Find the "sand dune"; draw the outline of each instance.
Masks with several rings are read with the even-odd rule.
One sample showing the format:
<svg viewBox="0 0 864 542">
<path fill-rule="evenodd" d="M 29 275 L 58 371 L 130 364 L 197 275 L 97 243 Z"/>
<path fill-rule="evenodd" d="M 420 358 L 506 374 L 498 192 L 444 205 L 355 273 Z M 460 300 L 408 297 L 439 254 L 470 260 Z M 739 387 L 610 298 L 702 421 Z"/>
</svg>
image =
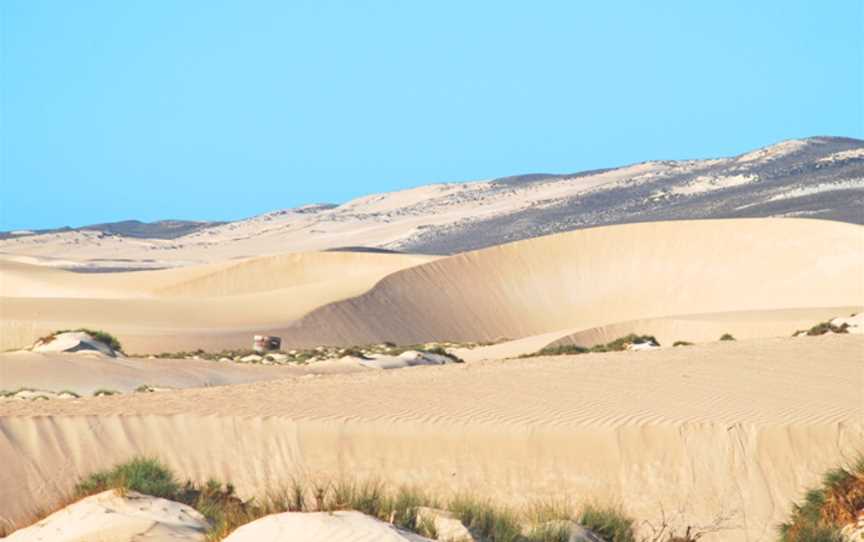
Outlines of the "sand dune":
<svg viewBox="0 0 864 542">
<path fill-rule="evenodd" d="M 823 471 L 852 458 L 864 448 L 864 338 L 855 334 L 702 344 L 686 348 L 488 362 L 275 381 L 215 388 L 70 401 L 10 402 L 0 404 L 0 454 L 7 468 L 0 472 L 0 517 L 24 522 L 38 506 L 52 503 L 79 476 L 139 454 L 157 455 L 176 471 L 199 480 L 214 477 L 234 482 L 242 494 L 250 497 L 299 475 L 346 475 L 417 484 L 442 494 L 468 489 L 516 504 L 552 495 L 618 501 L 639 519 L 659 519 L 660 509 L 684 511 L 687 521 L 710 524 L 720 513 L 734 516 L 734 529 L 704 540 L 772 541 L 774 527 L 805 488 L 817 481 Z"/>
<path fill-rule="evenodd" d="M 105 328 L 118 335 L 128 351 L 145 353 L 205 348 L 212 350 L 248 346 L 250 335 L 261 332 L 283 336 L 285 346 L 350 345 L 389 341 L 406 344 L 435 340 L 473 341 L 523 338 L 565 331 L 601 338 L 639 322 L 674 340 L 702 340 L 732 330 L 733 321 L 710 323 L 712 318 L 689 315 L 749 312 L 735 329 L 742 337 L 784 335 L 815 322 L 808 316 L 789 320 L 775 311 L 864 305 L 864 228 L 855 225 L 800 219 L 745 219 L 737 220 L 650 223 L 597 228 L 539 238 L 445 258 L 369 253 L 302 253 L 158 271 L 109 274 L 79 274 L 6 262 L 0 269 L 0 349 L 19 348 L 54 329 L 86 326 Z M 774 311 L 760 324 L 751 316 L 761 311 Z"/>
<path fill-rule="evenodd" d="M 189 506 L 164 499 L 132 492 L 122 496 L 110 490 L 83 499 L 53 514 L 36 524 L 16 532 L 4 540 L 11 542 L 133 542 L 143 540 L 155 542 L 204 542 L 208 524 L 206 519 L 197 511 Z"/>
<path fill-rule="evenodd" d="M 12 262 L 0 262 L 0 349 L 20 348 L 54 329 L 85 327 L 105 328 L 116 334 L 129 352 L 157 352 L 200 348 L 220 348 L 246 346 L 257 329 L 268 328 L 287 323 L 324 304 L 360 294 L 394 271 L 435 259 L 427 256 L 329 252 L 293 254 L 166 270 L 103 274 L 82 274 Z"/>
<path fill-rule="evenodd" d="M 740 219 L 636 224 L 595 228 L 538 238 L 444 258 L 389 275 L 365 294 L 317 309 L 290 328 L 280 331 L 290 344 L 362 344 L 387 340 L 399 343 L 416 343 L 431 340 L 476 341 L 526 337 L 565 329 L 582 330 L 621 322 L 691 314 L 855 306 L 864 305 L 864 227 L 849 224 L 799 219 Z"/>
</svg>

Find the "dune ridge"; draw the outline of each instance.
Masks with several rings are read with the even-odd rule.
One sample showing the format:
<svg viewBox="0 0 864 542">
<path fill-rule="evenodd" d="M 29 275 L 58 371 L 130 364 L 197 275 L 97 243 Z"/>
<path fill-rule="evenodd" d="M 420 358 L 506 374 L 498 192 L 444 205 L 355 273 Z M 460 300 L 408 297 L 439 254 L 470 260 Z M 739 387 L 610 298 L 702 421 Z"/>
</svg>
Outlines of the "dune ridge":
<svg viewBox="0 0 864 542">
<path fill-rule="evenodd" d="M 445 258 L 390 274 L 364 294 L 316 309 L 282 332 L 290 344 L 360 344 L 384 341 L 409 344 L 433 340 L 473 341 L 520 338 L 565 329 L 585 329 L 633 320 L 693 314 L 864 305 L 864 228 L 858 225 L 799 219 L 737 219 L 633 224 L 594 228 L 522 241 Z"/>
<path fill-rule="evenodd" d="M 375 254 L 351 252 L 289 254 L 165 270 L 102 274 L 84 274 L 0 260 L 0 349 L 21 348 L 53 330 L 83 327 L 106 328 L 117 334 L 129 352 L 156 352 L 195 349 L 205 345 L 212 348 L 246 347 L 257 330 L 292 321 L 323 304 L 357 295 L 371 287 L 381 278 L 398 269 L 430 261 L 435 257 L 394 254 Z"/>
</svg>

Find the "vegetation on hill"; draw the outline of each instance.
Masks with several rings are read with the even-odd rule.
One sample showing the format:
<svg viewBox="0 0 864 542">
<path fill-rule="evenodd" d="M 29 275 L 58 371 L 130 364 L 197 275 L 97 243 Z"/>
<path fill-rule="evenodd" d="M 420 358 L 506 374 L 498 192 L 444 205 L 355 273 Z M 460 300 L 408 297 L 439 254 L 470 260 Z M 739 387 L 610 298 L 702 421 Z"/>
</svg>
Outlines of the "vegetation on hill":
<svg viewBox="0 0 864 542">
<path fill-rule="evenodd" d="M 285 364 L 298 364 L 302 365 L 349 356 L 364 359 L 370 359 L 375 355 L 397 356 L 407 351 L 415 351 L 440 355 L 450 358 L 456 364 L 464 361 L 447 349 L 449 348 L 470 348 L 492 343 L 468 343 L 434 342 L 421 344 L 398 346 L 392 343 L 383 343 L 350 347 L 320 346 L 313 348 L 259 352 L 252 349 L 238 349 L 209 352 L 202 350 L 159 353 L 156 357 L 162 359 L 199 359 L 215 361 L 232 361 L 246 363 Z"/>
<path fill-rule="evenodd" d="M 625 351 L 630 345 L 646 344 L 647 343 L 656 346 L 660 345 L 656 338 L 650 335 L 646 335 L 628 334 L 628 335 L 620 337 L 608 343 L 596 345 L 590 348 L 569 344 L 548 346 L 536 352 L 524 355 L 519 357 L 551 356 L 560 355 L 573 355 L 589 353 Z"/>
<path fill-rule="evenodd" d="M 807 491 L 802 502 L 794 505 L 791 517 L 779 527 L 780 542 L 839 542 L 843 540 L 841 533 L 842 529 L 856 522 L 858 513 L 864 509 L 864 456 L 851 467 L 842 467 L 831 470 L 824 475 L 821 487 Z"/>
<path fill-rule="evenodd" d="M 820 336 L 829 333 L 844 334 L 848 333 L 849 326 L 846 322 L 839 326 L 835 325 L 829 321 L 825 321 L 815 325 L 808 330 L 798 330 L 793 336 L 805 335 L 810 336 Z"/>
<path fill-rule="evenodd" d="M 460 521 L 482 540 L 498 542 L 565 542 L 569 540 L 570 522 L 575 521 L 596 532 L 609 542 L 635 542 L 634 521 L 618 509 L 587 506 L 575 515 L 572 507 L 564 503 L 530 506 L 523 510 L 500 506 L 488 500 L 464 493 L 445 501 L 417 488 L 405 487 L 394 489 L 378 481 L 357 482 L 342 480 L 321 482 L 296 480 L 289 487 L 270 493 L 262 498 L 245 501 L 236 496 L 233 486 L 212 480 L 200 485 L 190 482 L 180 483 L 174 474 L 158 460 L 139 457 L 108 470 L 94 473 L 82 480 L 76 487 L 76 497 L 81 498 L 111 489 L 124 493 L 132 491 L 176 501 L 191 506 L 203 514 L 211 526 L 207 536 L 208 541 L 220 541 L 238 527 L 267 515 L 281 512 L 355 510 L 402 528 L 432 538 L 436 536 L 434 521 L 420 511 L 425 507 L 446 511 Z"/>
</svg>

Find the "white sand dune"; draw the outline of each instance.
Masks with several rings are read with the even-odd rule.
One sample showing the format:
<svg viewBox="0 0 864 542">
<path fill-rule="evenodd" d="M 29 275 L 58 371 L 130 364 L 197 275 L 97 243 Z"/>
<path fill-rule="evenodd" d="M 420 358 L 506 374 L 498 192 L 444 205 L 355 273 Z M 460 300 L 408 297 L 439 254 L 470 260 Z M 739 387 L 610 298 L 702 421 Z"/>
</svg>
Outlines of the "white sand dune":
<svg viewBox="0 0 864 542">
<path fill-rule="evenodd" d="M 394 271 L 434 259 L 426 256 L 337 252 L 292 254 L 166 270 L 103 274 L 83 274 L 11 262 L 0 262 L 0 349 L 21 348 L 55 329 L 86 327 L 107 329 L 119 337 L 128 352 L 157 352 L 195 349 L 204 345 L 212 349 L 249 346 L 256 330 L 290 322 L 324 304 L 357 295 L 372 287 L 379 279 Z"/>
<path fill-rule="evenodd" d="M 78 477 L 140 454 L 157 456 L 182 475 L 202 481 L 212 477 L 235 483 L 242 496 L 253 496 L 302 476 L 374 478 L 393 483 L 409 483 L 446 496 L 462 489 L 515 504 L 551 496 L 619 502 L 638 519 L 659 520 L 661 509 L 684 512 L 684 520 L 706 525 L 721 515 L 732 515 L 734 528 L 703 540 L 766 541 L 774 539 L 774 529 L 806 487 L 817 483 L 823 471 L 855 458 L 864 448 L 864 338 L 857 334 L 722 342 L 647 351 L 486 362 L 271 381 L 225 387 L 69 401 L 7 402 L 0 404 L 0 517 L 13 522 L 26 522 L 35 511 L 68 491 Z"/>
<path fill-rule="evenodd" d="M 226 538 L 224 542 L 431 542 L 431 539 L 398 529 L 391 525 L 358 512 L 350 511 L 337 511 L 330 513 L 325 512 L 305 513 L 285 513 L 268 516 L 255 521 L 240 528 Z"/>
<path fill-rule="evenodd" d="M 204 542 L 208 523 L 198 511 L 186 505 L 163 499 L 137 493 L 132 491 L 122 496 L 110 490 L 83 499 L 66 507 L 31 526 L 19 530 L 3 540 L 10 542 L 134 542 L 143 540 L 157 542 Z"/>
<path fill-rule="evenodd" d="M 365 294 L 317 309 L 289 328 L 279 331 L 290 345 L 359 344 L 387 341 L 406 344 L 437 340 L 471 341 L 522 338 L 566 329 L 581 330 L 623 322 L 694 314 L 860 306 L 864 304 L 864 228 L 858 225 L 799 219 L 737 219 L 633 224 L 589 229 L 527 240 L 445 258 L 390 274 Z"/>
</svg>

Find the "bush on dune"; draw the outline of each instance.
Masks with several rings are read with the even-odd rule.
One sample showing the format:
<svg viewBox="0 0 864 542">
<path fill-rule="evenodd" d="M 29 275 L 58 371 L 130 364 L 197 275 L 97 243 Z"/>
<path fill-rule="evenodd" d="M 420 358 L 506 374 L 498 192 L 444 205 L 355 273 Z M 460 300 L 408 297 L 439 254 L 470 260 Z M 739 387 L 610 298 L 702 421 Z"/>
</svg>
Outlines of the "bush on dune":
<svg viewBox="0 0 864 542">
<path fill-rule="evenodd" d="M 603 507 L 595 505 L 588 505 L 582 511 L 578 519 L 579 523 L 602 537 L 606 540 L 612 542 L 635 542 L 636 540 L 634 529 L 634 520 L 625 515 L 620 509 L 612 507 Z"/>
<path fill-rule="evenodd" d="M 571 355 L 574 355 L 587 353 L 591 350 L 583 346 L 572 345 L 558 345 L 554 346 L 548 346 L 535 353 L 527 355 L 526 357 L 535 356 Z"/>
<path fill-rule="evenodd" d="M 815 325 L 808 330 L 799 330 L 792 336 L 797 336 L 803 334 L 809 336 L 818 336 L 830 333 L 839 334 L 848 334 L 849 324 L 845 322 L 839 326 L 832 324 L 829 320 Z"/>
<path fill-rule="evenodd" d="M 172 499 L 176 497 L 179 490 L 179 486 L 170 470 L 156 460 L 145 458 L 136 458 L 107 471 L 101 471 L 90 475 L 77 485 L 75 491 L 78 496 L 83 497 L 95 494 L 110 489 L 116 489 L 122 492 L 134 491 L 152 496 Z"/>
<path fill-rule="evenodd" d="M 807 492 L 802 503 L 794 505 L 790 519 L 779 526 L 780 542 L 842 542 L 841 529 L 856 522 L 858 511 L 864 509 L 864 458 L 860 458 L 852 468 L 838 468 L 825 473 L 821 487 Z"/>
<path fill-rule="evenodd" d="M 629 334 L 604 344 L 599 344 L 589 348 L 572 344 L 548 346 L 536 352 L 519 356 L 525 358 L 539 356 L 574 355 L 589 353 L 615 352 L 627 350 L 628 346 L 636 344 L 643 344 L 647 343 L 656 346 L 660 345 L 656 338 L 650 335 L 646 335 Z"/>
<path fill-rule="evenodd" d="M 648 343 L 659 347 L 659 343 L 655 337 L 650 335 L 638 335 L 632 333 L 616 339 L 603 345 L 596 345 L 589 350 L 592 352 L 609 352 L 622 351 L 626 350 L 629 345 L 636 344 L 643 344 Z"/>
</svg>

